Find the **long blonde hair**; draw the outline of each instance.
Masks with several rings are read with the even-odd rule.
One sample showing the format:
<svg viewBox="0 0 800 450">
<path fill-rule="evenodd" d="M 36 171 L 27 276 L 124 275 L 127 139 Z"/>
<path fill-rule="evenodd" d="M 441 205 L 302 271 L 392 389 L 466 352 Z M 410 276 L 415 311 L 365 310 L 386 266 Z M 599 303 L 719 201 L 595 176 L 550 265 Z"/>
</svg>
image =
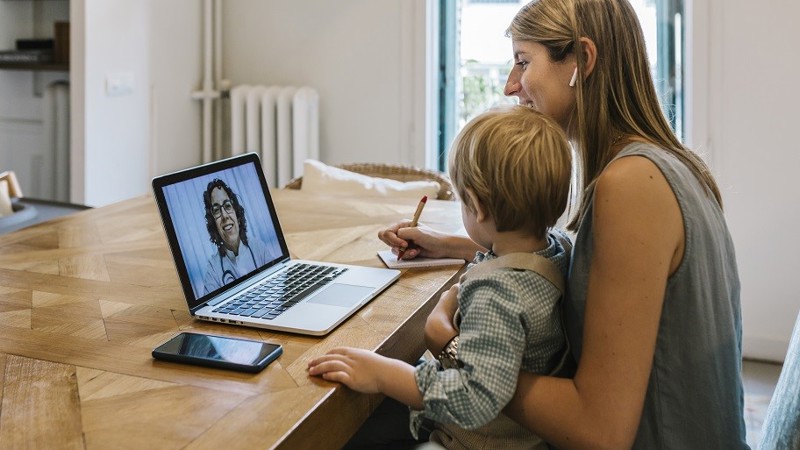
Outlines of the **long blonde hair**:
<svg viewBox="0 0 800 450">
<path fill-rule="evenodd" d="M 513 40 L 538 42 L 546 47 L 552 60 L 558 62 L 574 52 L 579 75 L 576 86 L 576 103 L 567 131 L 579 155 L 580 167 L 579 184 L 584 190 L 577 213 L 571 219 L 569 229 L 576 229 L 588 207 L 594 182 L 605 167 L 614 158 L 613 143 L 622 134 L 639 137 L 654 144 L 682 160 L 707 187 L 721 206 L 722 202 L 719 189 L 707 166 L 700 157 L 682 144 L 671 128 L 661 109 L 650 71 L 643 34 L 635 12 L 627 0 L 534 0 L 520 9 L 506 32 Z M 596 62 L 590 75 L 585 77 L 585 57 L 581 51 L 579 39 L 585 37 L 593 41 L 597 49 Z"/>
<path fill-rule="evenodd" d="M 494 220 L 498 231 L 524 230 L 539 238 L 543 238 L 548 228 L 553 227 L 566 208 L 568 200 L 572 161 L 570 147 L 564 132 L 553 119 L 528 107 L 507 105 L 491 109 L 481 114 L 466 124 L 456 137 L 450 150 L 448 170 L 458 195 L 466 207 L 475 210 L 467 193 L 468 189 L 473 192 L 477 200 L 489 213 Z"/>
</svg>

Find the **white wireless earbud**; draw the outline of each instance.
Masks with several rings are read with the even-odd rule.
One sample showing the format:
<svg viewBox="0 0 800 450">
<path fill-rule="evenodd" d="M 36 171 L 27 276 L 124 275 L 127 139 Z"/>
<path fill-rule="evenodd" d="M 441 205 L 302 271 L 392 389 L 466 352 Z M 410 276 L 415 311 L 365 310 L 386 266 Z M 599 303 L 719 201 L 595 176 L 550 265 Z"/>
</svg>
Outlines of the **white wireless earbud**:
<svg viewBox="0 0 800 450">
<path fill-rule="evenodd" d="M 569 83 L 570 88 L 575 86 L 577 81 L 578 73 L 577 67 L 575 67 L 573 74 Z"/>
</svg>

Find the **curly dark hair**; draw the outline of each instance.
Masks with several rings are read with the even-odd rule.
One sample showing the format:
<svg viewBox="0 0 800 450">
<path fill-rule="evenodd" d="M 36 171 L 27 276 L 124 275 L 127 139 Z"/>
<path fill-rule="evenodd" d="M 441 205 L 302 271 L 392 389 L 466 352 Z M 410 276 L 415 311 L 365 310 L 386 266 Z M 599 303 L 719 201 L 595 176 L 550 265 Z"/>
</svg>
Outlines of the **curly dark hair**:
<svg viewBox="0 0 800 450">
<path fill-rule="evenodd" d="M 217 229 L 216 220 L 213 215 L 211 210 L 212 206 L 211 194 L 214 189 L 219 188 L 223 189 L 228 196 L 231 202 L 239 224 L 239 236 L 241 241 L 246 245 L 248 244 L 246 231 L 247 227 L 244 208 L 239 201 L 239 197 L 233 191 L 225 182 L 220 179 L 213 179 L 208 185 L 203 195 L 205 211 L 205 220 L 210 240 L 217 248 L 221 255 L 224 255 L 225 250 L 224 246 L 224 242 Z"/>
</svg>

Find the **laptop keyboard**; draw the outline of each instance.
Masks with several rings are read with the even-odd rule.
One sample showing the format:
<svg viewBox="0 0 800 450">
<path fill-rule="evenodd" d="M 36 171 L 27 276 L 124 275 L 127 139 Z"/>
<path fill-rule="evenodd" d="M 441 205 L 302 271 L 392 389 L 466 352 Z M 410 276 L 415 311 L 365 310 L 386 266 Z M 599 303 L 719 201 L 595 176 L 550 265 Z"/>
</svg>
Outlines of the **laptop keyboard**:
<svg viewBox="0 0 800 450">
<path fill-rule="evenodd" d="M 321 287 L 329 283 L 348 269 L 344 268 L 307 264 L 297 264 L 292 266 L 284 272 L 245 292 L 236 297 L 231 301 L 212 311 L 246 317 L 251 317 L 271 320 L 278 316 Z"/>
</svg>

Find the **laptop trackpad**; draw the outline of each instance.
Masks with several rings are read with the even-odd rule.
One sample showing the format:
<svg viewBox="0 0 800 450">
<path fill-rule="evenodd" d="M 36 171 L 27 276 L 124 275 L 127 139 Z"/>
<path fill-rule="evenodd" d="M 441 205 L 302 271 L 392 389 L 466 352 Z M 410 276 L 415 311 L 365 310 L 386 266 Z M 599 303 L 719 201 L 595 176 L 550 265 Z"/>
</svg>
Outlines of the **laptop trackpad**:
<svg viewBox="0 0 800 450">
<path fill-rule="evenodd" d="M 318 303 L 335 306 L 346 307 L 350 307 L 356 304 L 366 297 L 374 288 L 368 287 L 334 283 L 330 285 L 314 296 L 307 301 L 309 303 Z"/>
</svg>

